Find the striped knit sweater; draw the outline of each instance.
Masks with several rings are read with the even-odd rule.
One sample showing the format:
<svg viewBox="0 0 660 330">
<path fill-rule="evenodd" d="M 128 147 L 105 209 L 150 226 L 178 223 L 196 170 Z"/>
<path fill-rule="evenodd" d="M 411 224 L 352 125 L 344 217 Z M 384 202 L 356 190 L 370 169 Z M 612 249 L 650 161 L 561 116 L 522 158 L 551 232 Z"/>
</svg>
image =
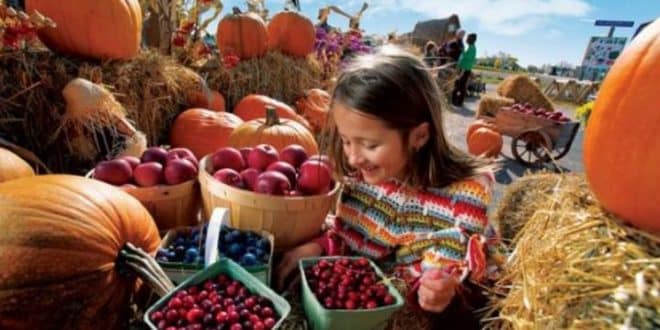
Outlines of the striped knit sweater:
<svg viewBox="0 0 660 330">
<path fill-rule="evenodd" d="M 486 271 L 486 260 L 474 260 L 479 258 L 479 253 L 470 252 L 469 245 L 481 248 L 481 243 L 492 243 L 497 239 L 494 231 L 487 218 L 487 207 L 490 201 L 490 193 L 494 180 L 492 172 L 473 178 L 454 183 L 442 188 L 431 188 L 423 191 L 406 189 L 396 182 L 392 181 L 376 185 L 354 180 L 348 180 L 343 190 L 329 237 L 333 237 L 336 245 L 350 248 L 354 253 L 373 258 L 386 266 L 393 266 L 398 275 L 412 283 L 424 271 L 431 268 L 439 268 L 445 270 L 458 271 L 464 276 L 475 273 L 484 275 Z M 492 256 L 497 254 L 496 260 L 502 261 L 502 256 L 497 249 L 489 248 L 497 245 L 485 244 L 484 252 Z M 333 255 L 338 251 L 326 251 Z M 321 243 L 326 249 L 327 244 Z"/>
</svg>

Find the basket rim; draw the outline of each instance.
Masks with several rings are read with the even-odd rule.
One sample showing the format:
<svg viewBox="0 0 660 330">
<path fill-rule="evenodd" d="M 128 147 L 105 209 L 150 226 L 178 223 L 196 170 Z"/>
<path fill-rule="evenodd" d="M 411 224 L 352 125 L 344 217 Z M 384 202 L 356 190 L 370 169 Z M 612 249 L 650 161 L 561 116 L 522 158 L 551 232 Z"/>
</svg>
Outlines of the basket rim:
<svg viewBox="0 0 660 330">
<path fill-rule="evenodd" d="M 146 187 L 142 187 L 134 184 L 134 187 L 126 186 L 118 186 L 112 185 L 115 187 L 125 191 L 139 191 L 158 190 L 162 191 L 163 190 L 177 190 L 182 189 L 189 188 L 194 185 L 198 182 L 198 176 L 190 180 L 175 185 L 159 184 L 154 186 Z M 94 170 L 95 169 L 91 169 L 87 174 L 83 177 L 96 180 L 101 181 L 93 178 Z"/>
</svg>

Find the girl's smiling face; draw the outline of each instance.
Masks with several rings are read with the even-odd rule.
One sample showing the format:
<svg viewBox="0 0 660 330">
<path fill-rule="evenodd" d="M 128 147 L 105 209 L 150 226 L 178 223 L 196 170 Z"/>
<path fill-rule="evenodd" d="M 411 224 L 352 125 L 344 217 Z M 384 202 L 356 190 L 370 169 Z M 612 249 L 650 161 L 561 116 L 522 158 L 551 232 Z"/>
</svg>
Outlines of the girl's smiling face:
<svg viewBox="0 0 660 330">
<path fill-rule="evenodd" d="M 372 116 L 347 107 L 339 102 L 335 102 L 332 107 L 331 113 L 339 135 L 341 139 L 343 152 L 349 165 L 360 173 L 365 182 L 372 184 L 377 184 L 392 178 L 402 179 L 408 160 L 408 146 L 404 146 L 402 135 L 398 130 L 388 128 L 382 120 Z"/>
</svg>

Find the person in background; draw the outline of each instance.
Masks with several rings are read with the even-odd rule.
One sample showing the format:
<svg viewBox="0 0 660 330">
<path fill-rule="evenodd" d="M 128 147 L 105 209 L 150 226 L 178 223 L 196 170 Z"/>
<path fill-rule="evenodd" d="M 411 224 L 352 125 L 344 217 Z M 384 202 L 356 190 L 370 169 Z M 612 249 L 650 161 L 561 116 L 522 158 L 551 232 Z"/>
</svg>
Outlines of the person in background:
<svg viewBox="0 0 660 330">
<path fill-rule="evenodd" d="M 458 68 L 460 72 L 460 76 L 455 85 L 452 95 L 452 104 L 458 107 L 462 107 L 467 91 L 467 84 L 476 60 L 476 48 L 475 43 L 477 39 L 477 35 L 474 32 L 467 35 L 466 41 L 468 45 L 467 49 L 462 53 L 458 61 Z"/>
<path fill-rule="evenodd" d="M 431 68 L 435 66 L 437 59 L 437 45 L 432 41 L 428 41 L 425 46 L 424 49 L 424 53 L 423 60 L 426 65 Z"/>
<path fill-rule="evenodd" d="M 441 65 L 450 62 L 457 62 L 460 56 L 464 50 L 463 38 L 465 34 L 465 30 L 459 29 L 455 34 L 454 38 L 446 42 L 440 47 L 439 52 L 440 59 L 438 64 Z"/>
<path fill-rule="evenodd" d="M 286 252 L 276 269 L 278 287 L 282 289 L 301 258 L 323 255 L 357 255 L 372 258 L 387 272 L 407 284 L 408 307 L 420 309 L 431 321 L 432 329 L 479 329 L 479 322 L 471 312 L 485 303 L 480 286 L 496 278 L 497 267 L 503 260 L 496 232 L 488 220 L 487 211 L 494 182 L 493 166 L 484 159 L 472 156 L 450 144 L 444 128 L 442 116 L 447 110 L 438 86 L 430 71 L 420 58 L 393 46 L 384 46 L 377 53 L 359 56 L 340 75 L 332 95 L 326 128 L 329 138 L 327 151 L 337 178 L 344 183 L 335 214 L 329 216 L 330 229 L 321 236 Z"/>
</svg>

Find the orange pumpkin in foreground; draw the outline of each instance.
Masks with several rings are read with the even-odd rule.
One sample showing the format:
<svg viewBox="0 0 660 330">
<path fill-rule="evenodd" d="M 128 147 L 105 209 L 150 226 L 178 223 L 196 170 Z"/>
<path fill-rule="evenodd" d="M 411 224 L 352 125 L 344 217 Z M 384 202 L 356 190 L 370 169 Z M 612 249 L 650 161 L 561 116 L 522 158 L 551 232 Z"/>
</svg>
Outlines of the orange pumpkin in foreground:
<svg viewBox="0 0 660 330">
<path fill-rule="evenodd" d="M 279 49 L 284 53 L 296 57 L 304 57 L 313 52 L 316 38 L 316 31 L 314 26 L 310 19 L 303 15 L 297 12 L 287 10 L 276 14 L 272 18 L 267 27 L 269 48 Z"/>
<path fill-rule="evenodd" d="M 291 144 L 299 144 L 307 151 L 308 155 L 313 155 L 318 154 L 318 146 L 312 133 L 306 128 L 298 122 L 288 119 L 280 119 L 274 108 L 268 107 L 266 118 L 251 120 L 236 128 L 229 138 L 229 145 L 237 148 L 246 147 L 253 147 L 259 144 L 269 144 L 275 147 L 278 151 Z"/>
<path fill-rule="evenodd" d="M 231 113 L 225 112 L 216 112 L 204 109 L 195 108 L 187 110 L 180 114 L 175 120 L 170 132 L 170 142 L 173 147 L 182 147 L 190 149 L 195 155 L 199 159 L 206 155 L 214 152 L 219 148 L 227 146 L 228 139 L 230 135 L 239 125 L 243 124 L 243 120 Z"/>
<path fill-rule="evenodd" d="M 478 155 L 483 155 L 486 157 L 497 157 L 501 152 L 503 144 L 503 140 L 501 134 L 494 130 L 484 127 L 482 127 L 477 129 L 469 136 L 467 141 L 469 154 Z"/>
<path fill-rule="evenodd" d="M 660 177 L 660 139 L 658 135 L 660 128 L 660 18 L 649 25 L 628 45 L 617 59 L 607 75 L 599 91 L 585 131 L 583 156 L 586 175 L 591 189 L 604 208 L 636 226 L 654 232 L 660 232 L 660 207 L 658 201 Z"/>
<path fill-rule="evenodd" d="M 217 28 L 216 39 L 218 48 L 223 55 L 235 55 L 242 59 L 248 59 L 263 56 L 268 51 L 268 37 L 266 25 L 262 18 L 253 12 L 241 13 L 237 7 L 234 7 L 232 13 L 225 16 L 219 23 Z"/>
<path fill-rule="evenodd" d="M 24 177 L 34 176 L 35 174 L 31 166 L 25 161 L 21 158 L 10 151 L 4 148 L 0 148 L 0 183 L 11 180 Z"/>
<path fill-rule="evenodd" d="M 315 88 L 306 91 L 296 102 L 296 108 L 301 115 L 309 122 L 314 132 L 318 133 L 322 130 L 326 123 L 331 97 L 327 92 L 321 89 Z"/>
<path fill-rule="evenodd" d="M 0 329 L 98 329 L 101 324 L 103 329 L 126 329 L 129 321 L 131 296 L 138 288 L 136 277 L 120 274 L 116 267 L 119 253 L 126 243 L 131 243 L 153 256 L 161 242 L 156 225 L 147 210 L 133 197 L 114 187 L 96 180 L 70 175 L 45 175 L 18 179 L 0 184 L 0 274 Z"/>
<path fill-rule="evenodd" d="M 494 125 L 483 120 L 480 119 L 475 121 L 469 125 L 466 134 L 466 141 L 468 141 L 471 134 L 478 129 L 483 127 L 488 128 L 492 130 L 496 130 L 495 129 Z"/>
<path fill-rule="evenodd" d="M 142 9 L 138 0 L 70 0 L 64 1 L 42 0 L 25 0 L 26 13 L 31 14 L 36 11 L 52 19 L 58 25 L 53 28 L 45 28 L 38 31 L 39 39 L 50 49 L 59 53 L 101 59 L 130 59 L 137 55 L 141 46 L 142 24 Z"/>
</svg>

